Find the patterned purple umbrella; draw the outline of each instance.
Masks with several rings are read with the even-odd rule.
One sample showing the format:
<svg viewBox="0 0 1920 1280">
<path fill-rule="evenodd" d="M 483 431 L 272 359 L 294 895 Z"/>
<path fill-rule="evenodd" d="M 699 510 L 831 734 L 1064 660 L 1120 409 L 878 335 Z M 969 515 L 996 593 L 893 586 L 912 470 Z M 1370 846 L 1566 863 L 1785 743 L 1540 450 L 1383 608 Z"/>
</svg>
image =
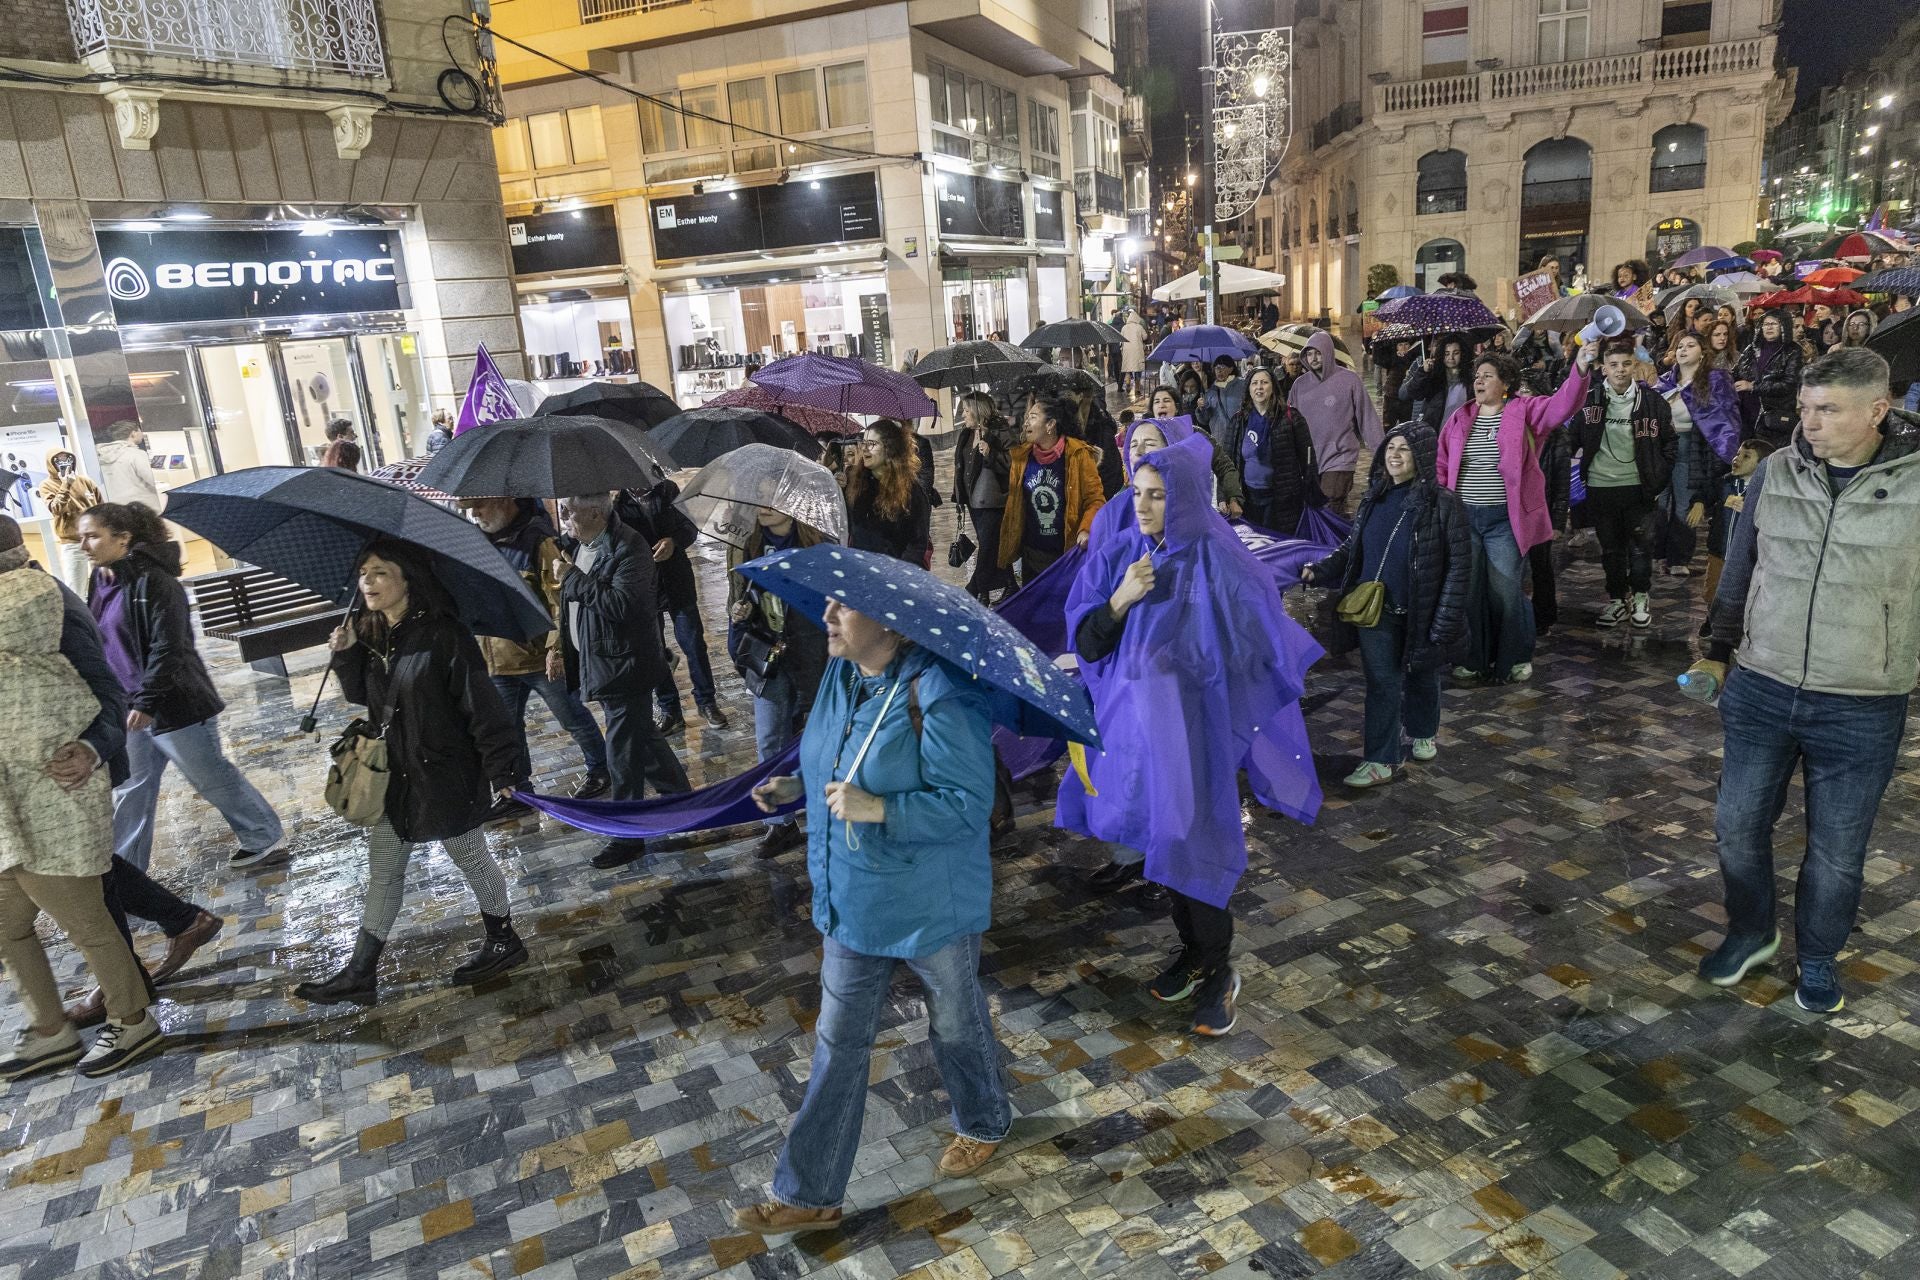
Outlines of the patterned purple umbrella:
<svg viewBox="0 0 1920 1280">
<path fill-rule="evenodd" d="M 904 419 L 938 417 L 938 408 L 912 378 L 856 358 L 804 353 L 777 360 L 754 373 L 752 381 L 786 403 L 806 405 L 839 413 L 873 415 Z"/>
<path fill-rule="evenodd" d="M 1735 256 L 1730 249 L 1712 245 L 1704 245 L 1691 250 L 1677 258 L 1669 265 L 1676 268 L 1707 265 L 1717 260 L 1726 259 Z"/>
<path fill-rule="evenodd" d="M 1382 305 L 1376 314 L 1385 322 L 1404 327 L 1406 337 L 1419 337 L 1444 333 L 1499 329 L 1502 325 L 1498 317 L 1479 299 L 1471 296 L 1434 294 L 1407 297 Z"/>
</svg>

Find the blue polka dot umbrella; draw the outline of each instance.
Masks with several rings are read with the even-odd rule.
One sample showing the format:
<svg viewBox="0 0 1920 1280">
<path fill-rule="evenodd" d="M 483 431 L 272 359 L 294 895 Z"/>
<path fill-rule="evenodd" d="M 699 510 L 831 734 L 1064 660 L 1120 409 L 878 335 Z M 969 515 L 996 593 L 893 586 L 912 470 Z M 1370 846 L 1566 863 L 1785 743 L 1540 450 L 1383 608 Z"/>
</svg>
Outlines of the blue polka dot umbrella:
<svg viewBox="0 0 1920 1280">
<path fill-rule="evenodd" d="M 911 564 L 879 554 L 826 543 L 803 549 L 775 552 L 740 566 L 738 572 L 815 620 L 822 622 L 829 599 L 876 620 L 959 668 L 994 691 L 994 719 L 1024 736 L 1066 738 L 1096 747 L 1100 741 L 1088 695 L 1082 682 L 1053 665 L 1048 656 L 1005 621 L 960 589 Z"/>
</svg>

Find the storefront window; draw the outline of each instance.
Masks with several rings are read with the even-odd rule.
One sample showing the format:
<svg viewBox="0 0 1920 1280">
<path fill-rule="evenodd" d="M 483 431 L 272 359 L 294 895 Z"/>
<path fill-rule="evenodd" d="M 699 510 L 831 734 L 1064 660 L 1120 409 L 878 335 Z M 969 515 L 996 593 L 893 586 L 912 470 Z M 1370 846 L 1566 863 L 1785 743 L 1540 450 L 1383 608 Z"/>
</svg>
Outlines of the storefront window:
<svg viewBox="0 0 1920 1280">
<path fill-rule="evenodd" d="M 990 339 L 1014 343 L 1033 330 L 1027 277 L 1023 268 L 970 268 L 948 273 L 943 286 L 950 342 Z M 1064 271 L 1060 283 L 1064 289 Z"/>
<path fill-rule="evenodd" d="M 346 340 L 340 337 L 302 341 L 280 343 L 280 355 L 295 420 L 300 450 L 299 464 L 318 465 L 325 453 L 328 443 L 325 432 L 329 423 L 342 418 L 351 423 L 362 442 L 363 468 L 372 469 L 366 463 L 370 453 L 364 442 L 368 434 L 360 403 L 354 393 L 355 385 Z"/>
<path fill-rule="evenodd" d="M 419 358 L 417 338 L 411 333 L 364 335 L 356 339 L 361 366 L 364 373 L 380 459 L 387 463 L 420 456 L 426 452 L 426 437 L 431 428 L 431 407 Z"/>
<path fill-rule="evenodd" d="M 663 298 L 663 315 L 675 374 L 674 397 L 684 407 L 692 407 L 745 381 L 748 369 L 788 355 L 809 351 L 859 357 L 890 366 L 894 361 L 885 275 L 870 276 L 827 278 L 699 293 L 671 294 Z"/>
<path fill-rule="evenodd" d="M 198 354 L 207 397 L 207 411 L 216 434 L 222 466 L 229 471 L 264 465 L 291 465 L 295 461 L 288 447 L 286 428 L 268 348 L 263 342 L 199 348 Z"/>
<path fill-rule="evenodd" d="M 46 517 L 44 505 L 34 489 L 47 478 L 46 457 L 50 450 L 68 445 L 62 424 L 62 414 L 51 364 L 41 360 L 0 363 L 0 387 L 5 389 L 0 401 L 0 511 L 23 523 L 31 537 L 38 527 L 33 523 Z M 54 564 L 53 556 L 35 552 L 43 564 Z"/>
<path fill-rule="evenodd" d="M 624 286 L 606 288 L 558 290 L 522 304 L 520 317 L 533 379 L 538 380 L 632 375 L 636 372 L 631 309 Z"/>
</svg>

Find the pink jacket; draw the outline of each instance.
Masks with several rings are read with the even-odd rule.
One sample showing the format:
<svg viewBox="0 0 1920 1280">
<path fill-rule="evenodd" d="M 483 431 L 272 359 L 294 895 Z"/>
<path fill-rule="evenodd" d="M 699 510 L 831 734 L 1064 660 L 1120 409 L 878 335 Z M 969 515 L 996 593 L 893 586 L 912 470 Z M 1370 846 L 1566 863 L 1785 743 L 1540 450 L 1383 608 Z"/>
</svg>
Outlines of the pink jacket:
<svg viewBox="0 0 1920 1280">
<path fill-rule="evenodd" d="M 1562 426 L 1583 406 L 1588 387 L 1588 373 L 1576 365 L 1558 390 L 1550 397 L 1513 397 L 1503 407 L 1497 437 L 1499 448 L 1498 470 L 1506 487 L 1508 518 L 1519 548 L 1522 553 L 1553 538 L 1553 526 L 1546 493 L 1545 479 L 1538 462 L 1538 441 L 1553 429 Z M 1438 436 L 1437 468 L 1442 485 L 1457 492 L 1465 447 L 1480 406 L 1471 399 L 1448 416 Z"/>
</svg>

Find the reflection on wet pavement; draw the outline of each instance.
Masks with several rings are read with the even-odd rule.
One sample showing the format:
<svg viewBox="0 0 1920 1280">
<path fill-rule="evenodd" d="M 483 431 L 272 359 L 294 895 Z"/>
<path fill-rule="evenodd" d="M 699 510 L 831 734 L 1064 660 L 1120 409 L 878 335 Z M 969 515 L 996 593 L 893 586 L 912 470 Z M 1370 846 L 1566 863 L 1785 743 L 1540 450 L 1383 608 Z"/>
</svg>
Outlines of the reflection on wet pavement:
<svg viewBox="0 0 1920 1280">
<path fill-rule="evenodd" d="M 1877 831 L 1843 1016 L 1822 1021 L 1795 1009 L 1782 967 L 1721 993 L 1691 977 L 1720 920 L 1711 837 L 1718 722 L 1670 691 L 1691 634 L 1685 582 L 1661 581 L 1652 635 L 1602 635 L 1586 625 L 1599 598 L 1597 566 L 1581 559 L 1561 584 L 1564 611 L 1529 686 L 1448 692 L 1440 760 L 1377 792 L 1353 796 L 1336 783 L 1358 756 L 1361 687 L 1350 657 L 1324 661 L 1309 684 L 1309 720 L 1331 799 L 1313 830 L 1253 813 L 1254 864 L 1235 901 L 1245 993 L 1237 1033 L 1203 1044 L 1143 992 L 1173 936 L 1131 893 L 1096 898 L 1077 883 L 1104 851 L 1049 830 L 1051 795 L 1022 792 L 1018 845 L 997 864 L 996 922 L 983 961 L 1018 1115 L 1012 1141 L 975 1179 L 935 1179 L 946 1120 L 916 985 L 903 969 L 886 1012 L 845 1230 L 773 1248 L 733 1230 L 729 1209 L 759 1197 L 808 1071 L 818 961 L 800 853 L 763 865 L 747 849 L 758 829 L 672 841 L 621 873 L 588 868 L 597 840 L 533 818 L 492 831 L 533 961 L 470 996 L 444 983 L 481 932 L 466 886 L 439 849 L 415 861 L 374 1010 L 315 1009 L 288 998 L 292 983 L 343 962 L 358 921 L 363 842 L 320 802 L 324 749 L 293 731 L 319 670 L 317 653 L 296 657 L 291 682 L 256 675 L 212 644 L 234 756 L 292 820 L 294 861 L 257 875 L 226 872 L 227 835 L 214 813 L 176 783 L 163 801 L 156 874 L 225 918 L 226 931 L 170 986 L 159 1012 L 177 1047 L 126 1076 L 95 1083 L 61 1074 L 0 1094 L 0 1280 L 52 1277 L 892 1277 L 1247 1277 L 1900 1277 L 1920 1275 L 1916 1190 L 1916 810 L 1910 776 L 1898 774 Z M 724 675 L 730 731 L 690 724 L 680 744 L 696 784 L 738 772 L 753 755 L 744 690 Z M 534 704 L 536 769 L 556 788 L 574 776 L 573 747 Z M 703 598 L 722 598 L 718 557 L 702 556 Z M 53 955 L 70 990 L 83 978 L 63 942 Z"/>
</svg>

